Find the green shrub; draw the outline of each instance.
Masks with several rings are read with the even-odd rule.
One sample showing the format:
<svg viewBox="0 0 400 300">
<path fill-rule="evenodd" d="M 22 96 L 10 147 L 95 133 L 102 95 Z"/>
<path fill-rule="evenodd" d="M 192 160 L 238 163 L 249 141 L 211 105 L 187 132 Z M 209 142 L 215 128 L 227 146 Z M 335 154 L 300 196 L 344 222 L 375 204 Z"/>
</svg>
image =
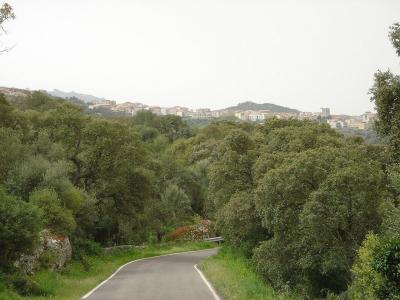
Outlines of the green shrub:
<svg viewBox="0 0 400 300">
<path fill-rule="evenodd" d="M 42 270 L 31 276 L 21 273 L 15 273 L 4 279 L 19 295 L 26 296 L 50 296 L 55 295 L 58 284 L 57 273 L 46 270 Z M 5 289 L 7 292 L 7 288 L 5 285 Z M 1 293 L 1 286 L 0 291 Z"/>
<path fill-rule="evenodd" d="M 377 235 L 370 233 L 366 237 L 361 246 L 357 252 L 357 256 L 354 264 L 351 270 L 354 277 L 354 281 L 348 291 L 349 297 L 352 299 L 360 300 L 365 299 L 376 299 L 376 292 L 381 285 L 383 280 L 381 275 L 373 268 L 374 254 L 376 250 L 380 243 L 379 238 Z"/>
<path fill-rule="evenodd" d="M 352 268 L 352 272 L 355 278 L 353 283 L 348 291 L 349 298 L 358 300 L 367 299 L 387 299 L 393 300 L 400 299 L 400 236 L 393 236 L 380 237 L 374 234 L 368 234 L 362 245 L 358 251 L 356 260 Z"/>
<path fill-rule="evenodd" d="M 56 294 L 56 290 L 59 284 L 58 275 L 59 277 L 58 273 L 54 272 L 50 272 L 47 270 L 43 270 L 38 272 L 33 276 L 33 280 L 37 283 L 38 289 L 38 293 L 42 296 L 51 296 Z"/>
<path fill-rule="evenodd" d="M 228 243 L 236 248 L 241 250 L 247 257 L 251 257 L 253 249 L 257 246 L 259 242 L 268 237 L 266 230 L 262 228 L 260 218 L 258 217 L 255 209 L 254 200 L 250 192 L 243 191 L 237 193 L 232 196 L 229 202 L 225 205 L 223 209 L 218 212 L 217 217 L 217 226 Z"/>
<path fill-rule="evenodd" d="M 90 240 L 82 239 L 72 238 L 71 242 L 72 246 L 73 259 L 77 260 L 81 260 L 84 256 L 90 256 L 99 255 L 103 253 L 103 250 L 99 244 L 95 242 Z"/>
<path fill-rule="evenodd" d="M 29 195 L 29 201 L 42 209 L 44 213 L 43 216 L 44 222 L 47 227 L 53 230 L 58 233 L 65 234 L 71 233 L 75 229 L 76 225 L 74 218 L 71 211 L 61 205 L 61 201 L 58 196 L 56 192 L 52 189 L 45 188 L 45 189 L 36 190 Z"/>
<path fill-rule="evenodd" d="M 383 279 L 382 283 L 377 290 L 377 295 L 379 299 L 400 299 L 400 236 L 393 236 L 384 239 L 381 244 L 377 248 L 377 250 L 374 256 L 373 269 L 380 273 Z"/>
<path fill-rule="evenodd" d="M 80 261 L 85 272 L 88 272 L 93 266 L 93 264 L 91 260 L 90 261 L 90 257 L 86 256 L 82 256 Z"/>
<path fill-rule="evenodd" d="M 23 296 L 34 295 L 40 295 L 40 288 L 37 282 L 36 283 L 33 279 L 26 275 L 22 274 L 15 274 L 11 280 L 12 285 L 15 290 L 17 291 L 17 293 Z"/>
<path fill-rule="evenodd" d="M 41 212 L 36 206 L 17 199 L 6 194 L 0 186 L 0 270 L 4 270 L 10 268 L 15 260 L 19 258 L 21 254 L 27 254 L 33 250 L 37 240 L 38 240 L 38 234 L 41 229 Z"/>
</svg>

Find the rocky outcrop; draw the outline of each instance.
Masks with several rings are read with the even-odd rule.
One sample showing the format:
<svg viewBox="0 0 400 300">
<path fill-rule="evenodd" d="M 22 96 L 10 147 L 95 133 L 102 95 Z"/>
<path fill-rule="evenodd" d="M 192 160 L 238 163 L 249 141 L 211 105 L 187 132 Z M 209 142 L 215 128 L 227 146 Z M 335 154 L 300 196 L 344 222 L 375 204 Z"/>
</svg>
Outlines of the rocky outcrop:
<svg viewBox="0 0 400 300">
<path fill-rule="evenodd" d="M 72 250 L 70 242 L 68 236 L 53 233 L 49 230 L 43 230 L 40 234 L 40 242 L 38 246 L 32 255 L 22 255 L 19 260 L 15 263 L 16 267 L 25 273 L 30 274 L 36 270 L 43 264 L 48 267 L 54 270 L 60 270 L 67 262 L 71 260 L 72 254 Z"/>
</svg>

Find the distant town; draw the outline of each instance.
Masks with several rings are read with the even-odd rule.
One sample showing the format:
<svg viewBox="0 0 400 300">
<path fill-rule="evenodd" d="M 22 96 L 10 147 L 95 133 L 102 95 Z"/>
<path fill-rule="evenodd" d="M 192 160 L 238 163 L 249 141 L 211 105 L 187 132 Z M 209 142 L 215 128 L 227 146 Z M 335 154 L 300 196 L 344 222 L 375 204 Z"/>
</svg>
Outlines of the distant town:
<svg viewBox="0 0 400 300">
<path fill-rule="evenodd" d="M 376 114 L 371 112 L 366 112 L 360 116 L 340 115 L 332 115 L 329 108 L 321 108 L 321 112 L 276 112 L 269 110 L 240 110 L 234 111 L 222 109 L 220 110 L 212 110 L 208 108 L 190 109 L 186 107 L 179 106 L 169 107 L 150 106 L 140 103 L 127 102 L 119 104 L 111 100 L 96 100 L 89 105 L 89 109 L 106 108 L 116 112 L 123 112 L 133 116 L 139 111 L 144 110 L 148 110 L 158 115 L 175 115 L 195 119 L 212 119 L 232 115 L 243 121 L 259 122 L 269 118 L 288 119 L 292 118 L 302 120 L 325 120 L 329 124 L 331 128 L 343 128 L 345 127 L 357 129 L 367 129 L 373 124 Z"/>
<path fill-rule="evenodd" d="M 257 122 L 261 122 L 269 118 L 287 119 L 312 120 L 327 123 L 331 128 L 340 129 L 349 128 L 353 129 L 366 130 L 371 128 L 377 115 L 372 112 L 366 112 L 361 115 L 356 116 L 352 115 L 339 115 L 331 114 L 330 108 L 326 107 L 317 112 L 304 112 L 268 103 L 260 104 L 249 102 L 241 103 L 236 106 L 218 110 L 213 110 L 206 108 L 191 109 L 187 107 L 177 106 L 171 107 L 151 106 L 138 102 L 128 102 L 118 103 L 114 100 L 109 100 L 88 95 L 71 92 L 67 93 L 57 90 L 51 92 L 42 91 L 54 96 L 66 99 L 74 99 L 85 102 L 89 110 L 96 111 L 108 111 L 129 116 L 134 116 L 138 111 L 147 110 L 157 115 L 174 115 L 189 119 L 200 120 L 207 120 L 228 117 L 234 117 L 242 121 Z M 0 87 L 0 92 L 13 97 L 25 96 L 31 91 L 16 88 Z M 264 109 L 265 106 L 271 106 L 271 109 Z"/>
</svg>

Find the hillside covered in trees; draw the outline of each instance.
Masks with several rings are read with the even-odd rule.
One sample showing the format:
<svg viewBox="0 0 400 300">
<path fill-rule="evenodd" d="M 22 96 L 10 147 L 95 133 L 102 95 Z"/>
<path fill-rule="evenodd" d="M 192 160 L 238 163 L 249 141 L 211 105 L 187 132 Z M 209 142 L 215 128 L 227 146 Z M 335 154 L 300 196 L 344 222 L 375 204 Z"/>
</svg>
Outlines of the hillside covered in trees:
<svg viewBox="0 0 400 300">
<path fill-rule="evenodd" d="M 271 112 L 278 113 L 299 113 L 299 110 L 294 109 L 274 104 L 270 103 L 255 103 L 250 101 L 246 101 L 246 102 L 239 103 L 238 105 L 229 107 L 223 110 L 234 112 L 240 110 L 270 110 Z"/>
<path fill-rule="evenodd" d="M 326 296 L 328 292 L 341 293 L 351 284 L 358 250 L 368 233 L 391 235 L 400 231 L 398 200 L 398 171 L 392 164 L 391 151 L 386 146 L 368 145 L 359 137 L 345 137 L 325 125 L 305 121 L 272 119 L 262 124 L 218 122 L 194 132 L 177 116 L 160 117 L 148 112 L 139 113 L 133 118 L 107 118 L 84 115 L 78 106 L 35 91 L 31 96 L 10 103 L 2 95 L 0 100 L 1 128 L 0 192 L 1 246 L 0 265 L 2 272 L 11 272 L 18 257 L 33 250 L 43 228 L 70 237 L 74 251 L 83 252 L 94 242 L 104 246 L 164 240 L 167 233 L 182 225 L 193 224 L 195 216 L 216 221 L 217 229 L 229 243 L 253 261 L 255 270 L 277 289 L 295 289 L 311 297 Z"/>
</svg>

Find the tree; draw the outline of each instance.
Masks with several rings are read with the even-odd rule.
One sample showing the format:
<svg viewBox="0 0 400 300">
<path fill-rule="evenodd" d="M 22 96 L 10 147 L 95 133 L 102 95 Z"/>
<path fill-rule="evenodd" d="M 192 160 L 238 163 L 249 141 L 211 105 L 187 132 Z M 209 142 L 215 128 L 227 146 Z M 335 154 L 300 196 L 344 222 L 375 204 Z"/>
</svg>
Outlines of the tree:
<svg viewBox="0 0 400 300">
<path fill-rule="evenodd" d="M 0 8 L 0 27 L 4 32 L 3 23 L 11 19 L 15 19 L 15 15 L 12 8 L 8 3 L 4 3 Z"/>
<path fill-rule="evenodd" d="M 157 129 L 157 130 L 168 138 L 170 142 L 174 142 L 176 140 L 180 138 L 188 138 L 191 134 L 190 128 L 187 123 L 183 121 L 181 117 L 173 115 L 159 116 L 149 111 L 139 111 L 133 118 L 133 125 L 141 125 Z"/>
<path fill-rule="evenodd" d="M 396 161 L 400 161 L 400 76 L 392 74 L 390 71 L 383 72 L 379 71 L 375 74 L 375 80 L 374 85 L 371 90 L 372 98 L 371 98 L 375 103 L 377 111 L 378 119 L 376 122 L 377 133 L 384 137 L 388 137 L 392 150 L 393 157 Z"/>
<path fill-rule="evenodd" d="M 41 212 L 39 208 L 31 203 L 27 203 L 9 195 L 0 186 L 0 267 L 0 271 L 5 271 L 12 266 L 16 259 L 18 259 L 21 254 L 30 254 L 33 250 L 39 237 L 39 232 L 42 227 L 41 216 Z"/>
<path fill-rule="evenodd" d="M 19 132 L 10 128 L 0 127 L 0 180 L 0 184 L 5 182 L 7 179 L 11 170 L 21 161 L 27 157 L 28 151 L 27 147 L 21 143 L 20 136 Z"/>
<path fill-rule="evenodd" d="M 352 271 L 355 279 L 350 288 L 348 294 L 350 299 L 362 300 L 363 299 L 380 299 L 395 300 L 399 299 L 400 291 L 399 283 L 400 281 L 400 258 L 399 254 L 400 250 L 400 239 L 399 235 L 378 235 L 369 233 L 362 244 L 357 253 L 357 257 L 353 266 Z"/>
<path fill-rule="evenodd" d="M 309 277 L 312 284 L 313 294 L 318 295 L 323 289 L 338 293 L 345 290 L 351 281 L 350 269 L 355 258 L 356 252 L 368 232 L 377 232 L 381 223 L 379 208 L 383 200 L 381 191 L 384 190 L 383 179 L 383 173 L 377 164 L 369 161 L 365 162 L 359 161 L 330 174 L 312 195 L 304 206 L 300 216 L 300 230 L 299 238 L 301 242 L 299 265 L 305 277 Z"/>
<path fill-rule="evenodd" d="M 80 151 L 77 157 L 80 162 L 81 168 L 79 182 L 80 186 L 85 190 L 93 193 L 94 197 L 98 199 L 97 203 L 99 215 L 99 221 L 96 239 L 103 243 L 131 243 L 139 241 L 142 233 L 140 225 L 146 202 L 150 199 L 152 188 L 151 176 L 145 167 L 147 160 L 147 152 L 139 136 L 135 131 L 122 122 L 100 119 L 93 119 L 86 124 L 82 131 L 80 146 Z"/>
<path fill-rule="evenodd" d="M 159 128 L 160 124 L 160 118 L 155 114 L 150 111 L 146 110 L 141 110 L 136 113 L 132 119 L 133 124 L 136 125 L 141 125 L 153 128 Z"/>
<path fill-rule="evenodd" d="M 57 193 L 52 189 L 44 189 L 36 190 L 30 194 L 29 198 L 29 202 L 41 208 L 43 212 L 43 218 L 45 227 L 57 233 L 66 234 L 66 235 L 70 234 L 75 230 L 76 224 L 71 211 L 61 205 L 61 201 L 58 197 Z"/>
<path fill-rule="evenodd" d="M 240 130 L 234 130 L 229 134 L 228 134 L 219 146 L 216 154 L 217 156 L 216 161 L 210 164 L 209 173 L 210 182 L 209 187 L 209 195 L 215 204 L 216 209 L 219 209 L 229 202 L 230 199 L 236 192 L 248 190 L 252 187 L 252 169 L 253 157 L 248 153 L 253 146 L 253 144 L 248 134 Z"/>
<path fill-rule="evenodd" d="M 358 251 L 358 255 L 352 269 L 355 280 L 349 290 L 349 296 L 355 299 L 399 299 L 400 291 L 399 287 L 400 279 L 400 240 L 399 236 L 400 224 L 399 198 L 400 192 L 400 173 L 399 169 L 400 163 L 400 76 L 392 74 L 389 70 L 385 72 L 379 71 L 375 74 L 375 82 L 370 91 L 372 95 L 371 100 L 375 102 L 378 118 L 375 124 L 377 131 L 380 136 L 389 140 L 391 161 L 385 164 L 387 189 L 385 195 L 388 199 L 380 205 L 380 214 L 382 218 L 382 224 L 379 229 L 379 235 L 369 234 Z M 389 37 L 398 55 L 400 56 L 400 24 L 396 23 L 390 27 Z"/>
<path fill-rule="evenodd" d="M 0 31 L 4 32 L 2 33 L 6 33 L 6 32 L 3 26 L 5 22 L 15 18 L 15 15 L 13 9 L 8 3 L 4 3 L 1 7 L 0 5 Z M 0 54 L 9 50 L 10 48 L 5 47 L 0 45 Z M 0 35 L 1 37 L 1 32 Z"/>
<path fill-rule="evenodd" d="M 269 238 L 268 232 L 262 227 L 260 218 L 256 211 L 252 191 L 241 191 L 233 195 L 228 203 L 221 209 L 219 211 L 217 215 L 217 227 L 220 231 L 226 242 L 238 249 L 241 249 L 245 255 L 249 257 L 252 255 L 252 251 L 258 244 L 261 241 Z"/>
<path fill-rule="evenodd" d="M 390 28 L 389 36 L 392 43 L 395 48 L 398 55 L 400 56 L 400 23 L 394 23 Z"/>
<path fill-rule="evenodd" d="M 9 127 L 12 122 L 12 114 L 13 108 L 8 102 L 6 99 L 4 94 L 2 93 L 0 93 L 0 126 L 2 126 Z"/>
<path fill-rule="evenodd" d="M 400 267 L 400 236 L 396 235 L 382 238 L 374 254 L 373 269 L 380 274 L 382 279 L 383 279 L 376 292 L 379 299 L 385 299 L 396 300 L 400 298 Z"/>
<path fill-rule="evenodd" d="M 277 168 L 271 170 L 259 181 L 255 197 L 256 208 L 265 229 L 271 234 L 272 238 L 265 241 L 255 250 L 254 260 L 258 271 L 275 286 L 281 288 L 288 285 L 293 287 L 303 281 L 301 270 L 298 265 L 301 236 L 299 236 L 299 217 L 304 205 L 311 193 L 317 190 L 319 186 L 327 176 L 340 152 L 329 148 L 321 150 L 317 149 L 301 152 L 294 157 L 288 156 L 284 162 Z"/>
<path fill-rule="evenodd" d="M 378 71 L 375 75 L 374 84 L 370 91 L 371 95 L 371 99 L 375 104 L 378 118 L 376 122 L 376 128 L 378 133 L 383 137 L 388 137 L 389 139 L 392 150 L 392 155 L 395 161 L 400 162 L 400 75 L 395 75 L 389 71 L 384 72 Z M 396 23 L 391 28 L 389 35 L 392 43 L 395 48 L 398 55 L 400 56 L 400 24 Z"/>
<path fill-rule="evenodd" d="M 158 128 L 161 133 L 163 134 L 172 142 L 180 138 L 186 138 L 190 137 L 191 133 L 189 126 L 183 121 L 181 117 L 172 115 L 168 115 L 166 116 L 162 116 L 160 119 L 160 123 Z"/>
<path fill-rule="evenodd" d="M 352 147 L 335 148 L 327 147 L 302 152 L 296 155 L 290 155 L 278 166 L 270 171 L 259 181 L 256 199 L 256 208 L 261 218 L 262 224 L 272 237 L 261 244 L 255 251 L 254 260 L 258 271 L 266 277 L 274 286 L 283 287 L 288 284 L 293 287 L 300 285 L 305 293 L 311 297 L 325 296 L 328 291 L 337 293 L 345 290 L 351 278 L 350 270 L 357 250 L 368 231 L 377 231 L 381 223 L 380 210 L 384 178 L 380 164 Z"/>
<path fill-rule="evenodd" d="M 19 162 L 9 174 L 8 178 L 5 184 L 6 188 L 13 194 L 25 200 L 29 199 L 29 194 L 38 187 L 40 186 L 47 171 L 51 165 L 48 161 L 41 156 L 32 156 L 25 160 Z"/>
<path fill-rule="evenodd" d="M 355 278 L 352 284 L 349 289 L 349 296 L 353 299 L 359 300 L 366 299 L 376 299 L 377 297 L 376 293 L 383 281 L 382 277 L 378 272 L 374 270 L 373 265 L 374 259 L 374 255 L 380 243 L 379 237 L 375 234 L 369 233 L 366 237 L 361 246 L 357 251 L 357 256 L 351 271 Z"/>
<path fill-rule="evenodd" d="M 191 206 L 191 202 L 188 196 L 178 186 L 174 184 L 169 184 L 161 196 L 161 200 L 162 206 L 168 219 L 167 224 L 171 225 L 176 227 L 181 226 L 191 217 L 192 210 Z"/>
</svg>

